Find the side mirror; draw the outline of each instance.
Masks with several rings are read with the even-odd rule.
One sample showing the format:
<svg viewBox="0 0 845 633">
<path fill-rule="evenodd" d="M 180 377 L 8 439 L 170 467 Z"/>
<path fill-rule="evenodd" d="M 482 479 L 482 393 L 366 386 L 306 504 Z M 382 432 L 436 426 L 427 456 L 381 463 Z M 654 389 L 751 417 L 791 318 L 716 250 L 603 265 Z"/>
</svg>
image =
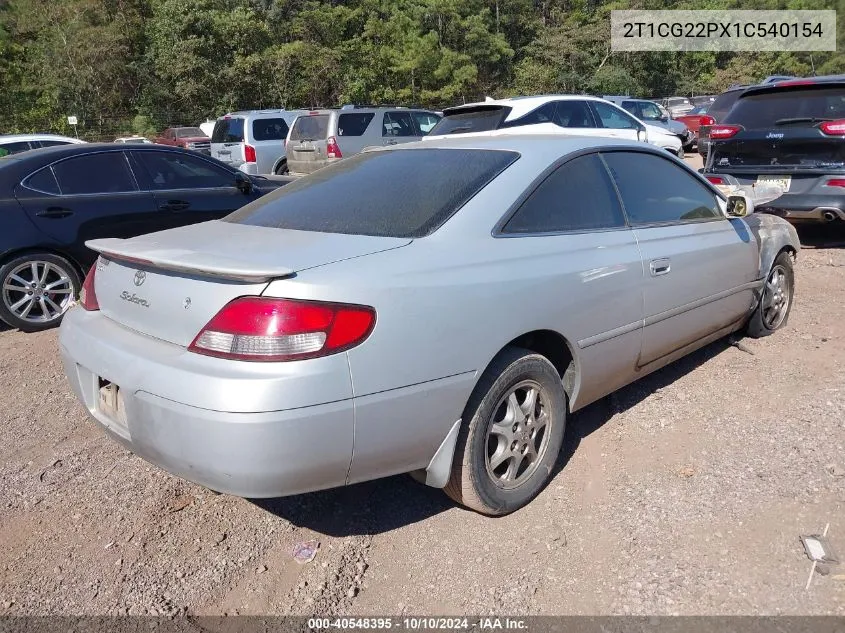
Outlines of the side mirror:
<svg viewBox="0 0 845 633">
<path fill-rule="evenodd" d="M 664 123 L 668 122 L 669 118 L 666 116 L 661 116 L 658 120 L 663 123 Z"/>
<path fill-rule="evenodd" d="M 753 212 L 753 203 L 749 196 L 741 194 L 733 194 L 728 197 L 726 208 L 727 215 L 731 217 L 744 217 Z"/>
<path fill-rule="evenodd" d="M 235 186 L 244 194 L 248 194 L 252 192 L 253 188 L 253 182 L 249 177 L 242 173 L 235 174 Z"/>
</svg>

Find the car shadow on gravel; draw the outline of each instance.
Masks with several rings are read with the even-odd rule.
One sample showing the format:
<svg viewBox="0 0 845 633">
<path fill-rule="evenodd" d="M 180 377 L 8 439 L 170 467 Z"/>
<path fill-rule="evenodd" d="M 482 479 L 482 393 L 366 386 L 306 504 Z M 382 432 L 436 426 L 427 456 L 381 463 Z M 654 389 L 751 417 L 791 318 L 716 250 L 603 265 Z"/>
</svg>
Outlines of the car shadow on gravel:
<svg viewBox="0 0 845 633">
<path fill-rule="evenodd" d="M 615 416 L 635 406 L 659 390 L 670 385 L 731 347 L 730 339 L 726 337 L 708 345 L 576 412 L 568 420 L 564 445 L 553 473 L 557 475 L 565 466 L 576 451 L 582 440 L 600 428 Z"/>
<path fill-rule="evenodd" d="M 291 497 L 250 500 L 257 506 L 297 526 L 307 528 L 332 537 L 379 534 L 420 522 L 456 506 L 442 491 L 415 482 L 408 476 L 402 475 L 346 487 Z M 572 415 L 568 421 L 565 442 L 553 474 L 557 476 L 576 451 L 581 441 L 609 421 L 613 416 L 634 406 L 656 391 L 671 384 L 730 347 L 729 339 L 722 339 L 628 386 Z"/>
<path fill-rule="evenodd" d="M 453 507 L 454 503 L 440 490 L 417 483 L 406 474 L 345 487 L 292 497 L 250 500 L 258 506 L 294 524 L 333 537 L 342 537 L 356 535 L 373 535 L 386 532 L 422 521 Z"/>
<path fill-rule="evenodd" d="M 800 226 L 795 228 L 798 232 L 800 241 L 803 248 L 841 248 L 845 247 L 845 222 L 838 221 L 828 224 Z"/>
</svg>

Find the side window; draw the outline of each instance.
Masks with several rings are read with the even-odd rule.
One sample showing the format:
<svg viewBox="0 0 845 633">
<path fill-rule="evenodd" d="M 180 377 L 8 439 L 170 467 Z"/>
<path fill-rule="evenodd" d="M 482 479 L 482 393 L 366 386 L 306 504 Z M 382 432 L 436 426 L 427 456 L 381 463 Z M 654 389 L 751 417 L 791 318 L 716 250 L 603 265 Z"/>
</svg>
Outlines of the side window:
<svg viewBox="0 0 845 633">
<path fill-rule="evenodd" d="M 0 146 L 3 150 L 7 151 L 5 155 L 9 155 L 18 153 L 26 151 L 32 148 L 29 142 L 24 141 L 22 142 L 16 142 L 6 143 Z"/>
<path fill-rule="evenodd" d="M 592 230 L 625 227 L 624 216 L 611 180 L 598 154 L 591 154 L 568 161 L 551 174 L 530 195 L 503 227 L 502 232 L 506 234 L 522 234 Z"/>
<path fill-rule="evenodd" d="M 638 110 L 638 106 L 637 102 L 633 101 L 623 101 L 621 104 L 621 108 L 633 115 L 633 116 L 640 117 L 641 113 Z"/>
<path fill-rule="evenodd" d="M 258 119 L 253 122 L 253 137 L 255 141 L 280 140 L 285 139 L 289 129 L 287 124 L 283 118 L 274 118 L 270 119 Z"/>
<path fill-rule="evenodd" d="M 421 135 L 427 135 L 439 121 L 441 118 L 434 114 L 426 112 L 415 111 L 412 114 Z"/>
<path fill-rule="evenodd" d="M 22 184 L 28 188 L 40 192 L 56 195 L 60 194 L 59 187 L 52 169 L 48 166 L 34 173 L 24 180 Z"/>
<path fill-rule="evenodd" d="M 514 127 L 537 124 L 544 123 L 555 122 L 556 112 L 556 102 L 549 102 L 521 117 L 502 126 L 503 127 Z"/>
<path fill-rule="evenodd" d="M 561 101 L 556 104 L 556 122 L 560 127 L 569 128 L 596 128 L 595 121 L 585 101 Z"/>
<path fill-rule="evenodd" d="M 228 172 L 218 168 L 210 163 L 198 158 L 177 153 L 149 151 L 142 151 L 135 154 L 138 160 L 148 171 L 154 189 L 160 190 L 206 188 L 235 187 L 234 177 Z"/>
<path fill-rule="evenodd" d="M 40 147 L 48 147 L 64 145 L 68 145 L 69 143 L 65 141 L 51 140 L 41 140 L 37 142 Z"/>
<path fill-rule="evenodd" d="M 618 186 L 624 206 L 631 224 L 675 223 L 685 221 L 705 220 L 724 217 L 719 208 L 716 196 L 681 167 L 660 156 L 637 152 L 606 152 L 603 156 Z"/>
<path fill-rule="evenodd" d="M 596 101 L 592 103 L 603 128 L 616 129 L 637 129 L 638 125 L 636 121 L 619 108 L 603 102 Z"/>
<path fill-rule="evenodd" d="M 412 137 L 416 135 L 410 113 L 408 112 L 385 112 L 383 120 L 383 136 L 388 137 Z"/>
<path fill-rule="evenodd" d="M 657 121 L 661 119 L 662 113 L 656 104 L 645 102 L 641 102 L 640 105 L 641 114 L 639 118 L 645 121 Z"/>
<path fill-rule="evenodd" d="M 338 116 L 338 136 L 350 137 L 351 136 L 362 136 L 371 122 L 375 115 L 374 113 L 345 113 Z"/>
<path fill-rule="evenodd" d="M 123 152 L 106 152 L 75 157 L 53 164 L 53 170 L 62 195 L 75 195 L 132 192 L 137 190 L 134 180 Z"/>
</svg>

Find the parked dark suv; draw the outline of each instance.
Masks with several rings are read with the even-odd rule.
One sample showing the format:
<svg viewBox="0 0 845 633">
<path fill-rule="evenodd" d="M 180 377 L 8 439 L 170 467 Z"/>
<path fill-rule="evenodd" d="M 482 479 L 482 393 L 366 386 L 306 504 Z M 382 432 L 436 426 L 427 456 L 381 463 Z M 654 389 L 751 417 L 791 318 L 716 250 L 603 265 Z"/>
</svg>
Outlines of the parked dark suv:
<svg viewBox="0 0 845 633">
<path fill-rule="evenodd" d="M 707 107 L 705 115 L 700 119 L 697 145 L 699 153 L 705 161 L 709 151 L 710 140 L 709 133 L 711 126 L 721 121 L 735 103 L 747 86 L 733 86 L 721 94 Z"/>
<path fill-rule="evenodd" d="M 710 128 L 710 152 L 704 173 L 712 183 L 719 184 L 729 176 L 736 178 L 742 185 L 773 183 L 780 185 L 785 193 L 760 210 L 774 213 L 794 222 L 845 220 L 845 76 L 839 77 L 792 80 L 746 88 L 722 122 Z"/>
</svg>

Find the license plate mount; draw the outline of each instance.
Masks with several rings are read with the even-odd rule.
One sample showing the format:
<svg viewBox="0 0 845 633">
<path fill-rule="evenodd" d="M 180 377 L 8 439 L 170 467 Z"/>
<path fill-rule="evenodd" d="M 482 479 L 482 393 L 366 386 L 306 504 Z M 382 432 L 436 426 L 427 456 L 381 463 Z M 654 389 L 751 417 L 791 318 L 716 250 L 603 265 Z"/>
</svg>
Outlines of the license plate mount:
<svg viewBox="0 0 845 633">
<path fill-rule="evenodd" d="M 758 185 L 776 185 L 780 187 L 784 193 L 789 191 L 791 184 L 791 176 L 785 175 L 758 175 L 756 183 Z"/>
<path fill-rule="evenodd" d="M 98 397 L 98 411 L 113 424 L 109 426 L 117 427 L 115 430 L 123 435 L 128 435 L 128 426 L 125 413 L 124 401 L 122 392 L 117 384 L 101 379 Z"/>
</svg>

